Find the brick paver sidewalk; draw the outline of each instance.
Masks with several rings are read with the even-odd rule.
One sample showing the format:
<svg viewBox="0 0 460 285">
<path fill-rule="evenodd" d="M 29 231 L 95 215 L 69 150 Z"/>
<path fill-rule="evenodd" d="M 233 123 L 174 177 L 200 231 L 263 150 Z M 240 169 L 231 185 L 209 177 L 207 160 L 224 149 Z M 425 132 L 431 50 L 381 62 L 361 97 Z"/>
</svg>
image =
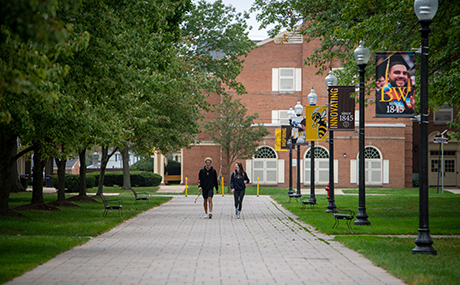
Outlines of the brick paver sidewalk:
<svg viewBox="0 0 460 285">
<path fill-rule="evenodd" d="M 173 198 L 170 202 L 146 212 L 121 224 L 112 230 L 93 239 L 87 243 L 59 255 L 55 258 L 7 284 L 209 284 L 405 284 L 354 251 L 348 249 L 339 243 L 331 241 L 329 237 L 316 232 L 298 220 L 268 196 L 245 196 L 243 204 L 242 218 L 237 220 L 234 214 L 233 197 L 216 195 L 214 199 L 213 219 L 203 219 L 202 197 L 194 204 L 195 196 Z"/>
</svg>

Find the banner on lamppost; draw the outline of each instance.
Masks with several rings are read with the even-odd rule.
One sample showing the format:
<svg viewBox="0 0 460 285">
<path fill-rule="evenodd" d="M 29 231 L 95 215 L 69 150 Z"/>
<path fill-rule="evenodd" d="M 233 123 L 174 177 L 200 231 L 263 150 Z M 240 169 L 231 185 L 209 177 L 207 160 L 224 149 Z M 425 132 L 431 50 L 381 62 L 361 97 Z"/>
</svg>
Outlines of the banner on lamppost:
<svg viewBox="0 0 460 285">
<path fill-rule="evenodd" d="M 351 94 L 355 93 L 355 86 L 330 86 L 328 94 L 329 99 L 328 116 L 328 131 L 347 131 L 354 130 L 355 126 L 355 120 L 354 116 L 355 108 L 355 101 Z"/>
<path fill-rule="evenodd" d="M 397 52 L 376 52 L 376 117 L 414 117 L 414 102 L 415 72 L 415 52 L 411 51 L 399 51 Z"/>
<path fill-rule="evenodd" d="M 306 116 L 304 121 L 300 124 L 305 127 L 305 141 L 326 141 L 327 137 L 327 110 L 326 106 L 306 106 Z"/>
</svg>

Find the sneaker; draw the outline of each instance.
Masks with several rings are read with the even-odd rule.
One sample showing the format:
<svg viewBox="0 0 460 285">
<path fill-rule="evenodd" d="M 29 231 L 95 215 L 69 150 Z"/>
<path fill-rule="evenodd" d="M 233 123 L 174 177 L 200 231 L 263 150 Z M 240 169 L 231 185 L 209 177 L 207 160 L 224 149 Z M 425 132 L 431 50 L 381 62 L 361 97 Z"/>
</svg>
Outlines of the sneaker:
<svg viewBox="0 0 460 285">
<path fill-rule="evenodd" d="M 208 219 L 208 214 L 205 214 L 204 218 L 207 219 Z"/>
<path fill-rule="evenodd" d="M 238 211 L 237 216 L 238 219 L 240 219 L 240 211 Z"/>
<path fill-rule="evenodd" d="M 213 218 L 212 217 L 212 213 L 209 213 L 209 219 Z"/>
</svg>

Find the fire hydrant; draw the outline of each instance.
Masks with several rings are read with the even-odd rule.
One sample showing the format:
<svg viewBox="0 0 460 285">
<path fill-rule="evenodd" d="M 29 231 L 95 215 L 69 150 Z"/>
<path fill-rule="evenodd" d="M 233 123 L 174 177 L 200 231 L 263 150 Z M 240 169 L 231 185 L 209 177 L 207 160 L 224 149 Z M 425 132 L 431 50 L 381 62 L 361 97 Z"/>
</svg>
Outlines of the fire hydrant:
<svg viewBox="0 0 460 285">
<path fill-rule="evenodd" d="M 329 191 L 330 187 L 329 186 L 329 182 L 325 188 L 326 193 L 327 191 L 327 197 L 326 197 L 329 201 L 330 196 L 329 195 Z"/>
</svg>

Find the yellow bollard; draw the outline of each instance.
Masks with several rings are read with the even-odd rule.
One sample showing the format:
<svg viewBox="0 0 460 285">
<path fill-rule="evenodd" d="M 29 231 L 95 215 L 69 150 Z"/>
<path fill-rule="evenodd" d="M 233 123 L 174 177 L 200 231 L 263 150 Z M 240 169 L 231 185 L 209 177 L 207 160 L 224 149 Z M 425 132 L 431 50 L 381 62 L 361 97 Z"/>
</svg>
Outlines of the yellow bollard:
<svg viewBox="0 0 460 285">
<path fill-rule="evenodd" d="M 259 177 L 257 177 L 257 197 L 259 197 Z"/>
<path fill-rule="evenodd" d="M 224 183 L 224 178 L 222 175 L 221 179 L 222 183 L 221 182 L 222 187 L 221 188 L 222 196 L 224 196 L 224 190 L 225 192 Z"/>
<path fill-rule="evenodd" d="M 187 182 L 188 178 L 186 176 L 185 181 L 185 197 L 187 197 Z"/>
</svg>

